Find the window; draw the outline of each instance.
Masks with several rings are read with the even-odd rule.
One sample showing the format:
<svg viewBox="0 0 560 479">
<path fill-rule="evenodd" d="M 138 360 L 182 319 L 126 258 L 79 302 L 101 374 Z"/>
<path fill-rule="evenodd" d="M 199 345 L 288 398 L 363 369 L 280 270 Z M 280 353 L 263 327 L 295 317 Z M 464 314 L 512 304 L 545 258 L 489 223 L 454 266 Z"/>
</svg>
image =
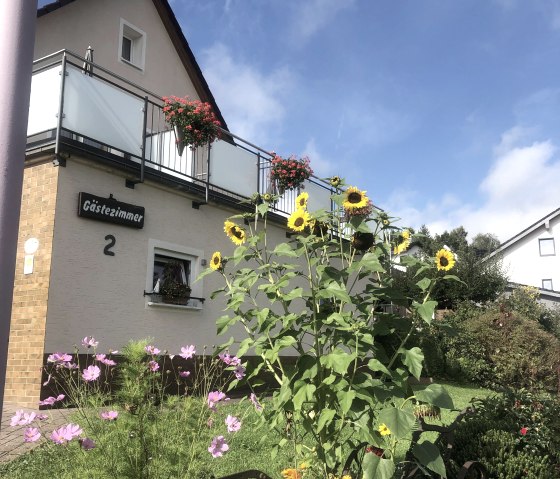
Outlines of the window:
<svg viewBox="0 0 560 479">
<path fill-rule="evenodd" d="M 134 66 L 142 70 L 144 70 L 146 38 L 146 34 L 141 30 L 121 18 L 120 24 L 119 45 L 119 60 L 123 62 Z"/>
<path fill-rule="evenodd" d="M 540 256 L 551 256 L 555 255 L 555 249 L 554 238 L 542 238 L 544 239 L 539 239 L 539 248 Z"/>
<path fill-rule="evenodd" d="M 197 309 L 202 308 L 202 281 L 194 282 L 200 272 L 200 268 L 203 255 L 202 251 L 187 247 L 151 239 L 149 240 L 148 267 L 145 292 L 149 298 L 148 306 L 155 306 L 172 305 Z"/>
<path fill-rule="evenodd" d="M 552 279 L 543 279 L 542 282 L 542 289 L 550 290 L 554 290 L 553 289 Z"/>
</svg>

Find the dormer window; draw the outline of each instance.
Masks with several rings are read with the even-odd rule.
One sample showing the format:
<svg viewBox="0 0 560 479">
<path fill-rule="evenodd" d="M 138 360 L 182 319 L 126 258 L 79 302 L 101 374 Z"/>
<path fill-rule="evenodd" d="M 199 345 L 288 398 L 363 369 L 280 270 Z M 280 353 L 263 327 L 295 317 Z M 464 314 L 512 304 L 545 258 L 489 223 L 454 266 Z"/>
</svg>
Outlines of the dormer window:
<svg viewBox="0 0 560 479">
<path fill-rule="evenodd" d="M 140 29 L 121 18 L 120 23 L 119 57 L 119 61 L 133 66 L 141 70 L 144 70 L 145 58 L 146 34 Z"/>
</svg>

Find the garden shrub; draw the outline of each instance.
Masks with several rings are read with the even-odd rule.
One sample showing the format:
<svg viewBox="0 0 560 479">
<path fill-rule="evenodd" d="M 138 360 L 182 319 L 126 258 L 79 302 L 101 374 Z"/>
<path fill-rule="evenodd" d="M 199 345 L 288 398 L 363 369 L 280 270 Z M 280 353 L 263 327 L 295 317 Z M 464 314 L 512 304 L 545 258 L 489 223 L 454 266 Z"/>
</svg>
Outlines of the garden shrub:
<svg viewBox="0 0 560 479">
<path fill-rule="evenodd" d="M 536 395 L 524 390 L 514 392 L 510 391 L 498 396 L 493 396 L 477 402 L 475 413 L 458 426 L 455 437 L 455 447 L 452 453 L 450 469 L 455 471 L 468 460 L 479 460 L 489 469 L 490 477 L 508 479 L 525 478 L 546 479 L 558 477 L 560 464 L 560 401 L 556 398 L 544 395 Z"/>
</svg>

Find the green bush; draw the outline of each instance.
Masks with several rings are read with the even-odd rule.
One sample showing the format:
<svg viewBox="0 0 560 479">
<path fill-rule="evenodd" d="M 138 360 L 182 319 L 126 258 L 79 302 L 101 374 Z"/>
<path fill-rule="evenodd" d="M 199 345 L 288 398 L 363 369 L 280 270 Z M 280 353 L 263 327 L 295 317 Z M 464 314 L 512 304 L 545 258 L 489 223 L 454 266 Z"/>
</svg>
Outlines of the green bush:
<svg viewBox="0 0 560 479">
<path fill-rule="evenodd" d="M 452 454 L 450 469 L 455 471 L 468 460 L 478 460 L 487 467 L 491 477 L 508 479 L 525 478 L 545 479 L 558 477 L 560 462 L 560 401 L 548 396 L 538 396 L 522 390 L 515 392 L 507 392 L 499 396 L 494 396 L 478 402 L 475 413 L 459 426 L 456 433 L 455 447 Z"/>
</svg>

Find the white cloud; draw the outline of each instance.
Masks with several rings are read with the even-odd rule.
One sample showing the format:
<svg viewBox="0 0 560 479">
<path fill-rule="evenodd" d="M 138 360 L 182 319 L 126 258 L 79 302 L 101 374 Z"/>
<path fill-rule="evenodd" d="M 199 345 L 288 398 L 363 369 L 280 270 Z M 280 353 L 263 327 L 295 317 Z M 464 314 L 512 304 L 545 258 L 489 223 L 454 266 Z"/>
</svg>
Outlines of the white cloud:
<svg viewBox="0 0 560 479">
<path fill-rule="evenodd" d="M 293 88 L 294 80 L 289 68 L 282 68 L 265 74 L 252 65 L 236 59 L 224 44 L 216 44 L 203 52 L 201 59 L 204 75 L 213 93 L 231 132 L 266 149 L 280 135 L 275 135 L 287 114 L 283 105 Z"/>
<path fill-rule="evenodd" d="M 514 128 L 502 134 L 501 142 L 495 148 L 494 161 L 490 169 L 481 182 L 479 188 L 484 197 L 484 203 L 479 206 L 461 200 L 450 194 L 424 205 L 417 204 L 417 195 L 413 192 L 395 191 L 385 205 L 390 213 L 403 217 L 403 226 L 410 225 L 416 227 L 426 224 L 432 233 L 438 233 L 463 225 L 472 237 L 478 233 L 495 233 L 503 242 L 560 206 L 560 159 L 557 154 L 557 149 L 551 140 L 528 142 L 525 136 L 529 130 Z"/>
<path fill-rule="evenodd" d="M 293 25 L 293 29 L 294 35 L 301 39 L 307 39 L 312 36 L 318 31 L 326 26 L 335 19 L 337 14 L 341 11 L 353 5 L 355 0 L 306 0 L 298 3 L 298 6 L 294 13 L 295 17 L 295 21 Z"/>
<path fill-rule="evenodd" d="M 335 173 L 335 166 L 334 162 L 324 157 L 318 150 L 316 145 L 315 138 L 308 139 L 309 140 L 304 148 L 301 156 L 308 156 L 310 160 L 310 163 L 315 175 L 321 178 L 329 177 Z"/>
</svg>

